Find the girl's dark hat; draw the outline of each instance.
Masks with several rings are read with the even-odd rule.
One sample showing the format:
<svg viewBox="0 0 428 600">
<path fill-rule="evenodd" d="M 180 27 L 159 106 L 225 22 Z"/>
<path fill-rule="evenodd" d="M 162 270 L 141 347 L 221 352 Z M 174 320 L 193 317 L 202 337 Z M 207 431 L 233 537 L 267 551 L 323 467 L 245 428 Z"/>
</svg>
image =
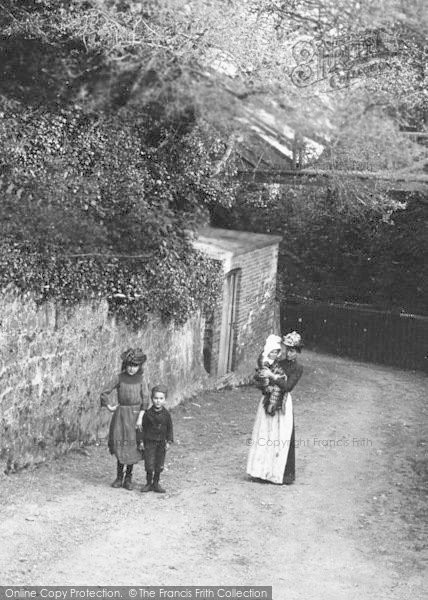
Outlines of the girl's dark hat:
<svg viewBox="0 0 428 600">
<path fill-rule="evenodd" d="M 121 354 L 121 358 L 124 363 L 128 364 L 141 365 L 145 363 L 147 359 L 147 357 L 140 348 L 129 348 Z"/>
</svg>

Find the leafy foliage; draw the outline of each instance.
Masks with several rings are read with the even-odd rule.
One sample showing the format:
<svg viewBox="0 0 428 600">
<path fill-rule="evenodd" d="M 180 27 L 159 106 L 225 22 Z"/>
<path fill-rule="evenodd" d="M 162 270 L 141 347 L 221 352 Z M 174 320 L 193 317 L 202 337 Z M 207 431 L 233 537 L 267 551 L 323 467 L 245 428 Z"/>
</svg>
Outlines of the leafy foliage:
<svg viewBox="0 0 428 600">
<path fill-rule="evenodd" d="M 269 232 L 283 236 L 279 254 L 279 297 L 303 297 L 323 301 L 373 304 L 381 308 L 427 314 L 426 300 L 428 293 L 428 205 L 421 200 L 407 197 L 408 207 L 394 212 L 388 220 L 383 212 L 372 207 L 366 207 L 358 213 L 344 211 L 332 189 L 303 187 L 299 190 L 282 186 L 267 186 L 240 194 L 236 205 L 231 209 L 215 209 L 214 218 L 216 225 L 260 232 Z"/>
<path fill-rule="evenodd" d="M 22 86 L 9 78 L 8 96 L 1 97 L 0 162 L 1 168 L 0 187 L 2 199 L 0 286 L 13 283 L 24 291 L 32 291 L 40 302 L 53 297 L 69 304 L 83 299 L 107 297 L 111 311 L 138 326 L 148 312 L 159 312 L 164 318 L 182 322 L 200 306 L 212 305 L 218 292 L 220 266 L 194 250 L 192 240 L 194 230 L 208 219 L 207 205 L 213 202 L 231 203 L 234 188 L 212 177 L 213 164 L 224 154 L 225 145 L 214 130 L 202 120 L 197 121 L 191 106 L 171 112 L 160 102 L 143 106 L 130 104 L 121 108 L 109 98 L 103 107 L 95 110 L 60 95 L 60 103 L 51 89 L 45 94 L 43 79 L 40 87 L 33 81 L 28 82 L 24 72 Z M 41 51 L 30 40 L 33 51 Z"/>
<path fill-rule="evenodd" d="M 75 114 L 75 121 L 56 115 L 34 112 L 22 119 L 14 113 L 5 116 L 2 143 L 3 189 L 2 250 L 0 284 L 14 282 L 21 290 L 32 290 L 39 300 L 58 298 L 66 302 L 76 302 L 83 298 L 108 297 L 112 310 L 138 324 L 148 311 L 160 311 L 163 316 L 182 323 L 201 304 L 211 304 L 217 292 L 218 266 L 193 250 L 191 231 L 206 218 L 203 206 L 219 191 L 207 182 L 204 169 L 209 161 L 199 146 L 199 155 L 195 154 L 194 132 L 180 138 L 181 161 L 170 171 L 172 155 L 152 161 L 152 154 L 142 138 L 147 134 L 141 124 L 111 117 L 102 121 Z M 186 173 L 182 169 L 185 161 L 194 170 Z"/>
</svg>

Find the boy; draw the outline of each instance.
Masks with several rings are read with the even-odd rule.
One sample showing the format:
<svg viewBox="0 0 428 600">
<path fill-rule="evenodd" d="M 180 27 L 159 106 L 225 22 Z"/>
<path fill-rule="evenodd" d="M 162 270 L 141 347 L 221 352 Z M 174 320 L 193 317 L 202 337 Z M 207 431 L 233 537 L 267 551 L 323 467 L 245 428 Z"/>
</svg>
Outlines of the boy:
<svg viewBox="0 0 428 600">
<path fill-rule="evenodd" d="M 167 394 L 167 389 L 163 386 L 154 386 L 151 392 L 152 405 L 149 409 L 145 411 L 142 422 L 142 432 L 144 451 L 144 455 L 146 474 L 146 484 L 141 491 L 144 492 L 154 491 L 158 493 L 165 493 L 165 489 L 160 486 L 159 482 L 161 470 L 163 470 L 166 452 L 173 440 L 173 428 L 170 414 L 164 406 Z"/>
</svg>

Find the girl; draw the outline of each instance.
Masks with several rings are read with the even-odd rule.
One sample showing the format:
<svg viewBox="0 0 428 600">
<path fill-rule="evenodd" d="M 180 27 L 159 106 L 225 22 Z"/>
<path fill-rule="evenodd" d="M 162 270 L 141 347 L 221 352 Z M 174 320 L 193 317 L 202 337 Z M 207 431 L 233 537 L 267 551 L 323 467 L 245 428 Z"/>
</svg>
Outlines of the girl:
<svg viewBox="0 0 428 600">
<path fill-rule="evenodd" d="M 130 348 L 121 355 L 122 363 L 121 372 L 111 387 L 101 393 L 101 406 L 107 407 L 113 415 L 110 425 L 108 446 L 111 454 L 115 455 L 117 459 L 117 476 L 111 487 L 116 488 L 123 487 L 128 490 L 132 490 L 132 477 L 133 465 L 143 458 L 137 447 L 136 428 L 141 429 L 144 412 L 149 406 L 143 395 L 142 367 L 147 358 L 141 349 L 134 349 Z M 118 404 L 114 407 L 108 403 L 108 397 L 115 389 L 117 393 Z M 126 466 L 126 474 L 123 480 L 125 464 Z"/>
<path fill-rule="evenodd" d="M 284 394 L 283 407 L 272 416 L 266 414 L 264 407 L 264 397 L 260 401 L 253 429 L 247 464 L 247 474 L 255 478 L 278 484 L 292 484 L 295 479 L 295 448 L 294 421 L 292 399 L 290 393 L 302 375 L 303 368 L 297 361 L 297 355 L 301 350 L 303 344 L 300 335 L 296 332 L 291 332 L 282 339 L 276 336 L 277 351 L 283 345 L 285 349 L 284 358 L 279 358 L 279 365 L 286 376 L 275 374 L 269 367 L 264 367 L 264 376 L 269 379 L 269 384 L 277 385 Z"/>
</svg>

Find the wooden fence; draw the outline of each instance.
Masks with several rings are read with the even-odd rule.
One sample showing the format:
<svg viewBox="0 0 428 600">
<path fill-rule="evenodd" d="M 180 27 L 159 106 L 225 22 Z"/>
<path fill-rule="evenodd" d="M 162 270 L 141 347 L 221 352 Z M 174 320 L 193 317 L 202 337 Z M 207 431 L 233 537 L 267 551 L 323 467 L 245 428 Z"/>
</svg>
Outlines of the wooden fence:
<svg viewBox="0 0 428 600">
<path fill-rule="evenodd" d="M 281 304 L 281 331 L 297 330 L 302 334 L 306 347 L 363 361 L 378 363 L 409 369 L 428 371 L 428 316 L 423 316 L 382 311 L 359 305 L 340 305 L 307 301 L 287 300 Z"/>
</svg>

